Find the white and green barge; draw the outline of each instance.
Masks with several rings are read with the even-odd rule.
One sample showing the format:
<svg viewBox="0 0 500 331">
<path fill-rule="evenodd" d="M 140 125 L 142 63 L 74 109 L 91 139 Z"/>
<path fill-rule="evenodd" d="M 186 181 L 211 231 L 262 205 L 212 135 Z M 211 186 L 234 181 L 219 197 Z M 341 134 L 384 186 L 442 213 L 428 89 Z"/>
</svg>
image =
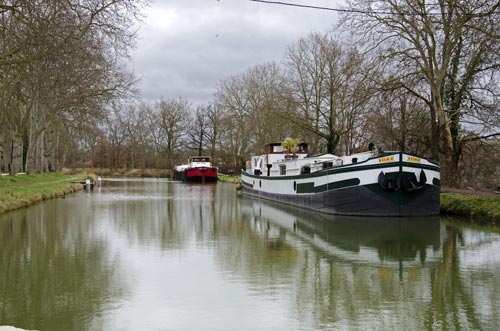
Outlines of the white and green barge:
<svg viewBox="0 0 500 331">
<path fill-rule="evenodd" d="M 252 157 L 242 175 L 242 190 L 243 194 L 269 199 L 330 214 L 365 216 L 415 216 L 438 215 L 440 210 L 440 168 L 438 164 L 428 159 L 401 151 L 387 152 L 372 151 L 344 156 L 337 156 L 330 154 L 315 156 L 308 156 L 308 147 L 306 143 L 300 143 L 292 154 L 279 143 L 265 144 L 265 154 Z"/>
</svg>

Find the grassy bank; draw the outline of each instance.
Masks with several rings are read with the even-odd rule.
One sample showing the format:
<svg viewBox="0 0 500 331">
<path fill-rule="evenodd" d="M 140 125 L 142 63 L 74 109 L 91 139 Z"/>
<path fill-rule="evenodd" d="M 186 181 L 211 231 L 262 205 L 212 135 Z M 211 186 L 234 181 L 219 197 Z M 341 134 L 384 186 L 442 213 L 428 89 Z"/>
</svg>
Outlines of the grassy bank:
<svg viewBox="0 0 500 331">
<path fill-rule="evenodd" d="M 107 177 L 131 177 L 154 178 L 167 178 L 171 175 L 171 171 L 166 169 L 123 169 L 101 168 L 76 168 L 72 169 L 64 169 L 63 172 L 67 174 L 74 175 L 85 175 L 89 173 L 95 174 L 96 176 Z"/>
<path fill-rule="evenodd" d="M 13 210 L 31 205 L 44 200 L 65 195 L 82 189 L 82 185 L 74 182 L 79 182 L 85 180 L 86 176 L 76 176 L 60 173 L 46 173 L 48 174 L 28 175 L 25 174 L 13 176 L 0 176 L 0 214 Z"/>
<path fill-rule="evenodd" d="M 441 193 L 441 215 L 451 215 L 464 217 L 468 220 L 481 224 L 485 224 L 500 225 L 500 197 L 481 197 L 470 195 L 446 193 Z"/>
<path fill-rule="evenodd" d="M 219 174 L 218 176 L 218 180 L 220 181 L 232 183 L 237 184 L 241 182 L 241 178 L 240 176 L 236 176 L 224 175 Z"/>
</svg>

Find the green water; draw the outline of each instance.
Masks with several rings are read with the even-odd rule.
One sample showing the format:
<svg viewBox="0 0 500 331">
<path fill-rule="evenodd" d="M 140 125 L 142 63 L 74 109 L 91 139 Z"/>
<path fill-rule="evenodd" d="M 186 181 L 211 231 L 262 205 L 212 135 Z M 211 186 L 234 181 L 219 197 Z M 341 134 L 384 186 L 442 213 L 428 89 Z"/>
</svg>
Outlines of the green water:
<svg viewBox="0 0 500 331">
<path fill-rule="evenodd" d="M 93 192 L 83 192 L 0 216 L 0 324 L 45 331 L 65 330 L 500 330 L 500 235 L 494 232 L 443 225 L 439 219 L 381 219 L 326 216 L 260 200 L 237 196 L 233 184 L 193 185 L 163 180 L 109 180 Z"/>
</svg>

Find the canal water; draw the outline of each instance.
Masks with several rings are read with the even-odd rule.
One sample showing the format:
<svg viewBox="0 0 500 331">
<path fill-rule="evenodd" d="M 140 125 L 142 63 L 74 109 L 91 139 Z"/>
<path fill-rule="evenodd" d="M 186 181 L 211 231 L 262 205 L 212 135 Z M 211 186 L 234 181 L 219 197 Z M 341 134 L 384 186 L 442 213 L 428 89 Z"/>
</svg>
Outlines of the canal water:
<svg viewBox="0 0 500 331">
<path fill-rule="evenodd" d="M 158 180 L 130 180 L 106 180 L 92 192 L 81 192 L 0 216 L 0 324 L 44 331 L 66 330 L 390 330 L 500 330 L 500 234 L 490 231 L 450 225 L 438 218 L 416 219 L 382 219 L 327 216 L 265 201 L 239 196 L 233 184 L 200 185 Z"/>
</svg>

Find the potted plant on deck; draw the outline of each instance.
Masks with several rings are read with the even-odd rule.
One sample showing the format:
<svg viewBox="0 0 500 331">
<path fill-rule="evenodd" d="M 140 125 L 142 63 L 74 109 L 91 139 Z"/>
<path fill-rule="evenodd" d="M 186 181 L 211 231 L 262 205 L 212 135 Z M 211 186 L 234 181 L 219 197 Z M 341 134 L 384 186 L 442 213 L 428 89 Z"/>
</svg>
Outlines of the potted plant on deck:
<svg viewBox="0 0 500 331">
<path fill-rule="evenodd" d="M 297 158 L 297 155 L 295 153 L 297 152 L 297 148 L 300 143 L 300 140 L 297 139 L 287 138 L 282 142 L 281 143 L 282 147 L 286 149 L 289 154 L 285 155 L 285 159 L 293 159 Z"/>
</svg>

